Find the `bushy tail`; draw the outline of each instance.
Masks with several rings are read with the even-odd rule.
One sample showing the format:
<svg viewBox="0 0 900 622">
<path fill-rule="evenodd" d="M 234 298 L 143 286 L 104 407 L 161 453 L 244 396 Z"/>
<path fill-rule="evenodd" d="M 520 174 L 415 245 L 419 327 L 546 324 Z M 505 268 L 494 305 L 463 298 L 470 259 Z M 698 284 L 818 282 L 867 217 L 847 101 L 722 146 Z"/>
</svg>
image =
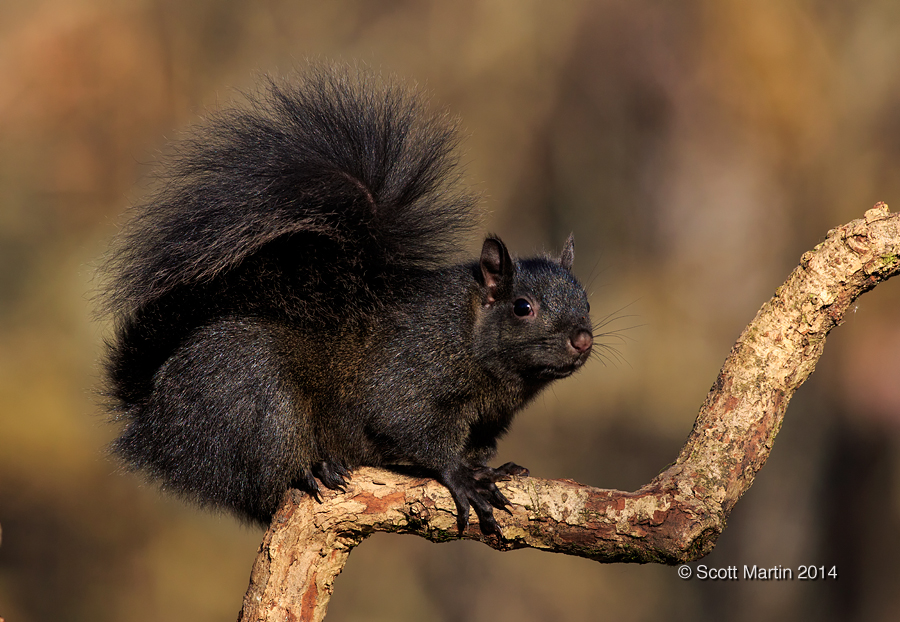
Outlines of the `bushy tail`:
<svg viewBox="0 0 900 622">
<path fill-rule="evenodd" d="M 159 193 L 137 208 L 137 214 L 123 232 L 108 265 L 107 311 L 130 315 L 176 288 L 207 282 L 231 270 L 274 241 L 300 232 L 317 234 L 340 246 L 347 270 L 371 267 L 429 268 L 446 261 L 460 236 L 471 224 L 473 197 L 457 190 L 455 124 L 445 115 L 427 111 L 424 102 L 408 91 L 354 71 L 320 67 L 290 86 L 270 79 L 263 92 L 251 97 L 248 107 L 220 112 L 178 146 Z"/>
<path fill-rule="evenodd" d="M 275 312 L 301 318 L 332 314 L 329 321 L 361 308 L 375 308 L 398 295 L 402 275 L 446 263 L 472 221 L 473 197 L 457 190 L 455 124 L 444 114 L 429 112 L 422 100 L 406 90 L 349 69 L 317 68 L 295 84 L 271 81 L 242 108 L 220 112 L 176 148 L 173 160 L 163 175 L 161 189 L 140 207 L 122 233 L 106 267 L 105 311 L 115 317 L 116 333 L 108 345 L 107 390 L 114 411 L 126 413 L 148 395 L 154 372 L 193 330 L 218 316 Z"/>
</svg>

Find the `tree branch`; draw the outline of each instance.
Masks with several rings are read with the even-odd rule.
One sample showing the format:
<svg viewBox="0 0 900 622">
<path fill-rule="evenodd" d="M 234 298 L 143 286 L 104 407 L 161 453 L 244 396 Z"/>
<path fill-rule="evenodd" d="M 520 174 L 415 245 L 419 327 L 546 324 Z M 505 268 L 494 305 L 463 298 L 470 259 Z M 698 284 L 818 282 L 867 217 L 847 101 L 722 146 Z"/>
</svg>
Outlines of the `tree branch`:
<svg viewBox="0 0 900 622">
<path fill-rule="evenodd" d="M 891 214 L 881 202 L 859 219 L 830 231 L 825 241 L 802 256 L 800 264 L 740 335 L 702 407 L 688 439 L 675 463 L 638 491 L 625 492 L 588 487 L 572 481 L 517 477 L 503 484 L 503 492 L 512 503 L 509 514 L 496 513 L 504 537 L 484 537 L 475 523 L 461 536 L 457 533 L 453 502 L 447 490 L 437 482 L 371 468 L 358 469 L 345 493 L 324 492 L 322 505 L 296 491 L 290 491 L 263 540 L 242 609 L 240 620 L 323 620 L 334 583 L 353 547 L 375 531 L 411 533 L 436 541 L 463 538 L 479 540 L 498 550 L 530 547 L 608 562 L 655 562 L 672 564 L 695 560 L 711 552 L 729 514 L 766 461 L 792 395 L 811 374 L 823 350 L 826 337 L 859 296 L 900 271 L 900 214 Z"/>
</svg>

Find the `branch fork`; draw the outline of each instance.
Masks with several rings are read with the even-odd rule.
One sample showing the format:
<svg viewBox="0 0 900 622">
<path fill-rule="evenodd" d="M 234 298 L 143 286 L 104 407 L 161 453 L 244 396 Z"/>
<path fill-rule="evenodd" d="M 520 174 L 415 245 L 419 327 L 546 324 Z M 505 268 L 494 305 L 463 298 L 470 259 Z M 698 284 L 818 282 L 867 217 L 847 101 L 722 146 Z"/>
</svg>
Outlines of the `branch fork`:
<svg viewBox="0 0 900 622">
<path fill-rule="evenodd" d="M 702 406 L 690 434 L 676 462 L 636 492 L 598 489 L 570 481 L 515 476 L 499 485 L 512 504 L 508 512 L 495 515 L 504 535 L 485 537 L 476 522 L 460 535 L 456 529 L 455 506 L 447 490 L 435 481 L 372 468 L 357 469 L 345 493 L 324 490 L 321 504 L 297 491 L 289 491 L 262 542 L 239 620 L 323 620 L 335 581 L 352 549 L 376 531 L 414 534 L 438 542 L 462 538 L 478 540 L 500 551 L 527 547 L 589 558 L 597 561 L 677 564 L 695 560 L 711 552 L 736 502 L 749 487 L 767 459 L 792 395 L 814 370 L 829 332 L 839 324 L 859 296 L 900 271 L 900 214 L 891 214 L 886 204 L 878 203 L 861 218 L 829 231 L 824 241 L 801 257 L 800 263 L 739 336 Z"/>
</svg>

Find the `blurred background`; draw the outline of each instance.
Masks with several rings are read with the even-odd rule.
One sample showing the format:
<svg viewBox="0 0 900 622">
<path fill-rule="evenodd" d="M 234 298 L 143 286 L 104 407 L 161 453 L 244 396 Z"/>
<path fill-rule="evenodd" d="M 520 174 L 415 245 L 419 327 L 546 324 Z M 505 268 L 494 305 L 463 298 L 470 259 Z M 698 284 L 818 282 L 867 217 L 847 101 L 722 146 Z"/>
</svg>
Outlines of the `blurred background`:
<svg viewBox="0 0 900 622">
<path fill-rule="evenodd" d="M 605 340 L 621 353 L 557 384 L 519 417 L 501 447 L 497 463 L 515 459 L 540 477 L 565 477 L 603 488 L 637 489 L 674 459 L 718 370 L 743 326 L 829 228 L 859 217 L 879 199 L 900 210 L 900 4 L 892 0 L 586 0 L 334 1 L 2 0 L 0 11 L 0 613 L 8 621 L 233 620 L 239 609 L 262 532 L 168 499 L 139 477 L 119 472 L 103 451 L 115 433 L 97 406 L 98 359 L 108 324 L 92 316 L 96 266 L 127 209 L 149 191 L 154 160 L 167 141 L 258 83 L 261 72 L 288 74 L 312 59 L 360 63 L 418 84 L 463 120 L 465 178 L 483 193 L 484 230 L 498 233 L 518 253 L 560 248 L 570 230 L 577 235 L 576 272 L 589 287 L 595 318 L 616 317 Z M 682 581 L 673 567 L 602 564 L 534 551 L 498 553 L 476 543 L 433 544 L 410 536 L 376 535 L 356 549 L 337 584 L 328 620 L 722 620 L 893 620 L 900 605 L 900 451 L 900 283 L 889 282 L 866 296 L 830 339 L 817 371 L 793 399 L 770 460 L 735 510 L 714 552 L 701 562 L 710 566 L 837 566 L 838 579 L 814 582 Z"/>
</svg>

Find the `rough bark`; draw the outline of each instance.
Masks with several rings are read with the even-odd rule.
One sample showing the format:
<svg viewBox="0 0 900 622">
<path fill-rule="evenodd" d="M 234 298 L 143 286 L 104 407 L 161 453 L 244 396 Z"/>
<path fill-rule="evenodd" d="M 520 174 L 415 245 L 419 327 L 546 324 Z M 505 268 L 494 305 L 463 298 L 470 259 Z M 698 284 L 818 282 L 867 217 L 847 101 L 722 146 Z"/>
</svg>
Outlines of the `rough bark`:
<svg viewBox="0 0 900 622">
<path fill-rule="evenodd" d="M 528 547 L 590 558 L 602 562 L 679 563 L 698 559 L 711 551 L 732 509 L 766 461 L 792 395 L 813 371 L 830 330 L 838 325 L 857 297 L 900 271 L 900 214 L 891 214 L 881 202 L 859 219 L 830 231 L 825 241 L 802 256 L 800 264 L 740 335 L 704 403 L 686 443 L 674 464 L 636 492 L 596 489 L 572 481 L 517 477 L 500 486 L 512 505 L 509 514 L 496 512 L 504 537 L 483 537 L 473 516 L 466 534 L 457 534 L 453 503 L 446 489 L 434 481 L 370 468 L 357 470 L 346 493 L 325 492 L 322 505 L 296 491 L 290 491 L 263 540 L 242 609 L 240 620 L 323 620 L 334 583 L 353 547 L 375 531 L 411 533 L 439 542 L 462 537 L 479 540 L 500 551 Z"/>
</svg>

